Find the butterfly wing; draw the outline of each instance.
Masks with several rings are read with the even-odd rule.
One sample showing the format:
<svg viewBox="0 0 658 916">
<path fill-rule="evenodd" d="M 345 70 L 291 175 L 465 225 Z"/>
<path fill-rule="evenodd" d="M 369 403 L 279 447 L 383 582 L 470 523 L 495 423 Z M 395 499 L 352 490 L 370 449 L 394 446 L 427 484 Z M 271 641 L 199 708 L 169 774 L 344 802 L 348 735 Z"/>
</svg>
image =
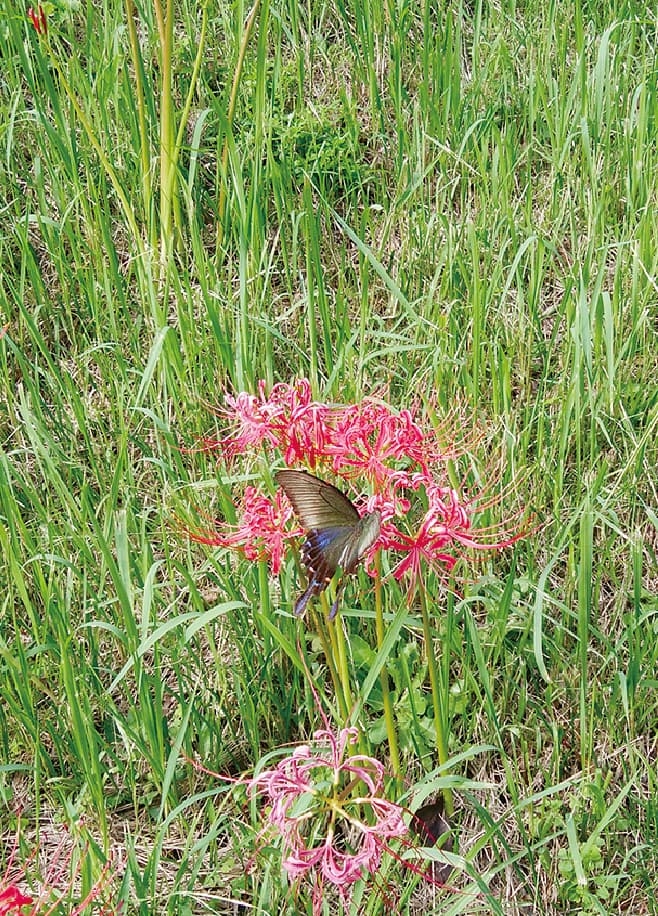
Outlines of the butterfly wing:
<svg viewBox="0 0 658 916">
<path fill-rule="evenodd" d="M 295 614 L 300 616 L 311 598 L 323 591 L 339 568 L 346 576 L 354 572 L 362 555 L 373 545 L 379 536 L 382 515 L 377 510 L 361 517 L 347 496 L 335 487 L 304 471 L 282 470 L 276 473 L 276 480 L 286 493 L 300 522 L 306 530 L 306 538 L 301 550 L 301 557 L 309 575 L 309 586 L 295 604 Z M 330 620 L 336 615 L 340 585 L 336 600 L 331 610 Z"/>
<path fill-rule="evenodd" d="M 295 513 L 304 528 L 308 530 L 355 526 L 359 521 L 359 514 L 349 499 L 337 488 L 305 471 L 287 470 L 279 470 L 275 476 L 277 483 L 281 486 L 292 503 Z"/>
</svg>

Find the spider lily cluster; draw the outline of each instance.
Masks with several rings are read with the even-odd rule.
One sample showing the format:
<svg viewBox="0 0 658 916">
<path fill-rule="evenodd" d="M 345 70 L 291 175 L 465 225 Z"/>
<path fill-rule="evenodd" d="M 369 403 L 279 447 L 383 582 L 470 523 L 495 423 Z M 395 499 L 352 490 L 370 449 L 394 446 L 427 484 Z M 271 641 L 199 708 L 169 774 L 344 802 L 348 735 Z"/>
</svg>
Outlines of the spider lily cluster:
<svg viewBox="0 0 658 916">
<path fill-rule="evenodd" d="M 313 744 L 299 746 L 273 768 L 260 771 L 249 783 L 250 790 L 258 792 L 269 809 L 264 836 L 274 833 L 281 839 L 282 865 L 290 877 L 311 879 L 314 887 L 314 912 L 321 912 L 322 889 L 325 882 L 333 885 L 346 903 L 350 887 L 359 879 L 375 875 L 390 840 L 407 836 L 408 828 L 402 819 L 402 808 L 384 798 L 385 771 L 381 763 L 372 757 L 353 753 L 353 748 L 360 738 L 356 728 L 345 728 L 335 734 L 327 728 L 314 733 Z"/>
<path fill-rule="evenodd" d="M 279 454 L 288 467 L 305 466 L 318 475 L 333 475 L 345 490 L 356 483 L 371 493 L 358 504 L 359 512 L 381 512 L 381 534 L 370 552 L 382 547 L 398 558 L 391 572 L 398 581 L 406 576 L 412 587 L 422 582 L 427 567 L 443 575 L 451 570 L 462 555 L 471 550 L 498 549 L 510 544 L 520 536 L 510 529 L 475 529 L 473 518 L 475 510 L 489 507 L 464 499 L 449 481 L 447 468 L 456 451 L 444 448 L 434 427 L 424 428 L 411 408 L 397 412 L 381 400 L 368 397 L 358 404 L 340 406 L 313 401 L 310 383 L 303 379 L 293 384 L 276 384 L 267 395 L 264 382 L 260 382 L 257 395 L 243 392 L 226 398 L 226 406 L 218 412 L 228 422 L 229 432 L 221 439 L 204 441 L 205 449 L 218 450 L 228 465 L 240 457 L 252 457 L 263 448 L 273 457 Z M 243 493 L 237 526 L 220 525 L 212 530 L 189 532 L 196 541 L 238 550 L 251 560 L 266 560 L 274 576 L 280 572 L 288 543 L 302 533 L 286 497 L 279 490 L 272 498 L 259 487 L 247 486 Z"/>
<path fill-rule="evenodd" d="M 228 467 L 264 452 L 269 467 L 284 464 L 289 469 L 275 475 L 282 489 L 247 485 L 237 508 L 237 525 L 220 524 L 207 531 L 189 532 L 196 541 L 239 551 L 250 560 L 266 561 L 273 575 L 280 573 L 290 541 L 306 533 L 302 556 L 309 573 L 309 587 L 297 606 L 323 589 L 327 571 L 345 564 L 325 564 L 322 549 L 342 536 L 332 524 L 331 506 L 358 531 L 367 514 L 373 519 L 372 532 L 364 532 L 363 552 L 358 541 L 346 565 L 363 556 L 368 572 L 376 577 L 379 566 L 373 556 L 380 548 L 390 552 L 392 577 L 408 583 L 410 597 L 425 582 L 429 570 L 444 577 L 468 551 L 503 548 L 522 536 L 508 528 L 477 528 L 474 512 L 490 508 L 492 501 L 465 499 L 450 481 L 449 465 L 459 454 L 442 443 L 443 432 L 408 408 L 397 412 L 381 399 L 367 398 L 358 404 L 341 406 L 314 401 L 307 379 L 291 384 L 276 384 L 268 393 L 262 381 L 256 393 L 228 396 L 219 414 L 228 429 L 223 437 L 203 442 L 204 449 L 219 453 Z M 291 879 L 313 881 L 313 913 L 321 913 L 323 885 L 331 884 L 345 903 L 355 882 L 377 875 L 384 851 L 408 832 L 399 806 L 384 798 L 384 768 L 376 759 L 354 753 L 358 732 L 352 727 L 333 733 L 325 721 L 325 729 L 315 734 L 313 744 L 300 746 L 273 768 L 260 770 L 248 784 L 263 797 L 266 826 L 261 835 L 279 835 L 283 867 Z M 446 702 L 442 701 L 429 610 L 421 587 L 420 602 L 439 762 L 448 762 Z M 344 725 L 349 723 L 353 702 L 342 627 L 331 627 L 323 647 Z M 393 701 L 385 668 L 380 675 L 391 768 L 400 785 L 401 767 Z M 382 579 L 376 578 L 375 601 L 377 648 L 381 651 L 384 632 L 381 592 Z M 342 491 L 367 492 L 352 505 Z M 452 812 L 451 797 L 447 797 L 447 816 Z"/>
</svg>

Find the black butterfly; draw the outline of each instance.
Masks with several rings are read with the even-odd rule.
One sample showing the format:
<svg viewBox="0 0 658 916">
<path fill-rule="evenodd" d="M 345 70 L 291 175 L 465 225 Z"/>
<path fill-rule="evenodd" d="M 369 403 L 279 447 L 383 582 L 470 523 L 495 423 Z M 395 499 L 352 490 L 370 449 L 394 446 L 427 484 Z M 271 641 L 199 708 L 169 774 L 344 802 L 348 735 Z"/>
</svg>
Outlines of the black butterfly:
<svg viewBox="0 0 658 916">
<path fill-rule="evenodd" d="M 362 556 L 376 541 L 379 536 L 381 524 L 381 514 L 378 509 L 361 517 L 349 498 L 334 486 L 304 471 L 290 470 L 279 470 L 274 477 L 286 493 L 300 522 L 306 530 L 306 538 L 301 549 L 301 558 L 308 571 L 309 581 L 308 587 L 295 604 L 294 613 L 298 616 L 302 615 L 310 599 L 324 590 L 339 568 L 344 577 L 354 573 Z M 342 584 L 341 580 L 329 616 L 330 621 L 335 617 Z"/>
<path fill-rule="evenodd" d="M 440 797 L 436 802 L 423 805 L 414 811 L 409 825 L 411 832 L 420 839 L 422 845 L 430 848 L 435 846 L 448 852 L 458 852 L 458 846 L 457 840 L 449 835 L 451 828 L 450 821 L 444 811 L 444 800 Z M 445 885 L 453 868 L 449 863 L 433 859 L 428 862 L 427 873 L 437 885 Z"/>
</svg>

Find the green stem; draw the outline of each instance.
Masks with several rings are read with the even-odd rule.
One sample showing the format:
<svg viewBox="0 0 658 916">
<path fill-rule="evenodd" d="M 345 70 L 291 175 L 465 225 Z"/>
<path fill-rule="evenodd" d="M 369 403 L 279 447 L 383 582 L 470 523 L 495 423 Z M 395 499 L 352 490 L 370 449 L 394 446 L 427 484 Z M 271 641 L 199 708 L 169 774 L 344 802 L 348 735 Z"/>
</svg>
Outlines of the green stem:
<svg viewBox="0 0 658 916">
<path fill-rule="evenodd" d="M 380 680 L 382 691 L 384 713 L 390 754 L 392 772 L 397 779 L 400 775 L 400 760 L 392 699 L 389 688 L 389 680 L 386 666 L 383 666 L 380 675 Z M 377 649 L 381 651 L 385 636 L 383 612 L 381 580 L 381 555 L 378 550 L 375 560 L 377 572 L 375 580 L 375 616 Z"/>
<path fill-rule="evenodd" d="M 197 87 L 199 76 L 205 53 L 205 43 L 207 30 L 208 12 L 208 0 L 204 1 L 202 8 L 202 17 L 200 30 L 198 38 L 198 47 L 186 100 L 182 110 L 174 147 L 171 195 L 174 199 L 175 205 L 174 213 L 176 218 L 180 219 L 180 211 L 179 196 L 176 192 L 177 184 L 175 179 L 182 149 L 185 138 L 192 105 L 197 93 Z"/>
<path fill-rule="evenodd" d="M 335 657 L 341 686 L 340 693 L 342 700 L 341 711 L 343 715 L 343 725 L 347 723 L 353 704 L 349 675 L 344 627 L 340 614 L 337 614 L 333 621 L 327 623 L 333 647 L 336 653 Z M 323 612 L 328 614 L 328 603 L 325 593 L 322 593 L 321 600 Z"/>
<path fill-rule="evenodd" d="M 326 598 L 322 610 L 317 615 L 317 632 L 321 642 L 326 661 L 332 680 L 341 716 L 346 722 L 349 711 L 343 692 L 342 684 L 338 672 L 335 661 L 337 654 L 335 648 L 332 627 L 327 634 L 326 613 Z"/>
<path fill-rule="evenodd" d="M 131 231 L 141 260 L 145 261 L 146 253 L 134 212 L 132 207 L 117 173 L 94 132 L 90 122 L 72 90 L 57 59 L 51 55 L 50 59 L 57 73 L 60 83 L 73 107 L 83 129 L 90 143 L 97 154 L 102 165 L 111 182 Z"/>
<path fill-rule="evenodd" d="M 151 154 L 145 98 L 144 79 L 144 70 L 137 31 L 136 18 L 137 14 L 133 0 L 125 0 L 126 20 L 135 81 L 135 93 L 140 141 L 140 149 L 142 192 L 145 224 L 149 227 L 149 236 L 151 247 L 155 248 L 156 239 L 153 235 L 152 192 L 152 177 Z"/>
<path fill-rule="evenodd" d="M 222 167 L 220 178 L 221 183 L 218 206 L 218 215 L 216 241 L 216 256 L 218 260 L 223 239 L 223 225 L 226 207 L 227 191 L 226 187 L 229 146 L 228 132 L 231 130 L 235 112 L 238 90 L 248 43 L 259 11 L 260 0 L 255 0 L 245 24 L 236 64 L 226 117 L 226 123 L 225 127 L 227 134 L 225 138 L 221 159 Z"/>
<path fill-rule="evenodd" d="M 172 93 L 173 67 L 172 65 L 173 45 L 174 0 L 167 0 L 165 12 L 159 0 L 154 0 L 154 6 L 158 27 L 161 55 L 160 137 L 160 263 L 163 275 L 173 248 L 172 235 L 172 192 L 175 166 L 174 155 L 173 102 Z"/>
<path fill-rule="evenodd" d="M 447 718 L 442 700 L 442 690 L 434 648 L 434 643 L 424 589 L 418 588 L 423 625 L 423 629 L 432 699 L 437 750 L 440 765 L 444 766 L 449 758 L 447 735 Z M 454 809 L 453 798 L 451 789 L 444 789 L 445 809 L 447 815 L 452 815 Z"/>
<path fill-rule="evenodd" d="M 303 198 L 305 214 L 306 242 L 307 312 L 307 324 L 309 339 L 309 368 L 308 373 L 314 397 L 316 397 L 319 386 L 318 382 L 319 378 L 318 342 L 316 318 L 316 288 L 320 278 L 314 276 L 315 267 L 312 254 L 317 232 L 316 209 L 310 184 L 307 177 L 304 183 Z"/>
</svg>

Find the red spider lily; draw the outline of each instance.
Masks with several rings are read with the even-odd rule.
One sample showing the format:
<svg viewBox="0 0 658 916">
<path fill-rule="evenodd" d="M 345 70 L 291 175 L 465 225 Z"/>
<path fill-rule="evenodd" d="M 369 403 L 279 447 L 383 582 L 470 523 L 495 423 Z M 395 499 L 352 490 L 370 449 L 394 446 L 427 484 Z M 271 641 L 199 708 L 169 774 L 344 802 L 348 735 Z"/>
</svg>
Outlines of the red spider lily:
<svg viewBox="0 0 658 916">
<path fill-rule="evenodd" d="M 244 393 L 226 399 L 227 406 L 219 413 L 228 418 L 234 428 L 221 440 L 205 442 L 205 448 L 218 448 L 229 462 L 260 447 L 281 452 L 286 465 L 303 464 L 313 469 L 322 464 L 330 465 L 336 475 L 350 481 L 358 476 L 366 480 L 373 493 L 366 501 L 367 511 L 381 510 L 383 522 L 378 545 L 402 555 L 393 573 L 397 580 L 407 575 L 412 586 L 422 580 L 425 568 L 446 573 L 469 550 L 501 549 L 523 536 L 517 532 L 476 529 L 474 522 L 475 509 L 489 508 L 473 499 L 465 500 L 449 483 L 445 469 L 447 458 L 455 458 L 455 450 L 441 448 L 435 428 L 424 429 L 411 409 L 396 412 L 381 400 L 369 398 L 357 405 L 339 406 L 314 402 L 309 381 L 304 379 L 291 384 L 276 384 L 268 396 L 261 380 L 256 396 Z M 208 544 L 238 549 L 251 559 L 267 559 L 274 574 L 280 572 L 286 541 L 300 533 L 298 528 L 285 530 L 292 516 L 278 493 L 276 505 L 251 488 L 246 488 L 238 530 L 192 533 L 193 538 Z M 419 515 L 417 505 L 428 506 Z M 408 498 L 416 492 L 418 499 Z"/>
<path fill-rule="evenodd" d="M 273 574 L 277 576 L 280 571 L 287 541 L 301 532 L 299 528 L 290 529 L 288 524 L 293 516 L 292 509 L 279 490 L 273 502 L 254 487 L 250 486 L 245 489 L 242 506 L 241 520 L 237 528 L 232 529 L 228 526 L 210 531 L 188 531 L 189 536 L 195 541 L 213 546 L 221 546 L 237 550 L 243 553 L 246 558 L 253 561 L 266 560 L 269 564 Z"/>
<path fill-rule="evenodd" d="M 39 4 L 35 10 L 32 6 L 28 9 L 27 14 L 31 21 L 38 35 L 47 35 L 48 29 L 48 23 L 46 11 L 43 6 Z"/>
<path fill-rule="evenodd" d="M 19 914 L 21 908 L 29 905 L 33 903 L 33 898 L 25 895 L 13 884 L 0 889 L 0 916 L 9 916 L 13 913 Z"/>
<path fill-rule="evenodd" d="M 383 853 L 387 852 L 395 860 L 420 876 L 428 878 L 427 868 L 409 860 L 406 851 L 415 848 L 418 831 L 412 824 L 422 816 L 388 800 L 385 796 L 386 771 L 380 761 L 373 757 L 352 753 L 361 736 L 355 726 L 333 732 L 317 691 L 311 680 L 310 689 L 325 727 L 314 733 L 312 743 L 298 746 L 272 768 L 262 770 L 249 779 L 224 776 L 193 760 L 187 760 L 197 770 L 233 784 L 243 786 L 263 799 L 263 827 L 259 839 L 270 848 L 277 837 L 281 839 L 282 867 L 294 881 L 311 880 L 312 886 L 313 914 L 319 916 L 326 904 L 324 889 L 326 883 L 333 885 L 344 904 L 348 903 L 353 885 L 359 880 L 371 880 L 383 889 L 379 873 Z M 299 655 L 309 679 L 310 675 L 298 642 Z M 412 822 L 408 827 L 403 819 L 406 813 Z M 387 912 L 395 910 L 386 902 Z M 429 881 L 445 886 L 429 876 Z"/>
<path fill-rule="evenodd" d="M 265 396 L 265 382 L 259 381 L 257 396 L 244 393 L 226 397 L 227 407 L 216 412 L 227 419 L 235 429 L 220 440 L 206 440 L 203 447 L 220 449 L 227 461 L 263 445 L 275 447 L 281 451 L 287 466 L 300 461 L 314 469 L 321 461 L 331 461 L 336 472 L 346 477 L 363 472 L 375 484 L 389 480 L 396 469 L 386 462 L 401 462 L 407 466 L 411 460 L 424 468 L 429 460 L 440 456 L 434 438 L 423 433 L 408 409 L 397 413 L 381 401 L 366 399 L 362 404 L 345 407 L 325 404 L 313 400 L 309 380 L 303 379 L 293 384 L 280 383 L 274 386 L 269 396 Z"/>
<path fill-rule="evenodd" d="M 5 876 L 0 876 L 0 916 L 49 916 L 65 907 L 68 916 L 83 916 L 88 910 L 89 906 L 103 894 L 115 873 L 114 865 L 108 861 L 99 877 L 85 898 L 72 905 L 69 901 L 71 889 L 82 868 L 84 855 L 73 865 L 73 849 L 68 848 L 68 836 L 64 836 L 49 853 L 49 863 L 45 874 L 40 881 L 40 892 L 37 900 L 25 894 L 18 885 L 25 883 L 28 866 L 37 856 L 39 850 L 35 848 L 21 867 L 16 867 L 14 863 L 18 849 L 18 835 L 16 835 Z M 118 911 L 103 906 L 95 911 L 101 916 L 118 916 Z"/>
<path fill-rule="evenodd" d="M 0 916 L 10 916 L 14 913 L 20 915 L 20 909 L 33 903 L 33 899 L 22 892 L 16 884 L 24 879 L 24 869 L 16 869 L 14 863 L 18 849 L 19 835 L 15 835 L 5 874 L 0 879 Z"/>
<path fill-rule="evenodd" d="M 314 468 L 318 457 L 324 453 L 328 429 L 326 420 L 332 410 L 326 405 L 312 401 L 310 383 L 306 380 L 301 380 L 294 385 L 280 384 L 274 386 L 269 396 L 265 395 L 265 383 L 261 380 L 258 385 L 258 395 L 251 395 L 244 392 L 226 398 L 227 407 L 217 412 L 227 418 L 234 428 L 227 436 L 215 442 L 208 440 L 204 445 L 219 448 L 228 463 L 236 456 L 263 446 L 272 446 L 281 450 L 288 465 L 302 459 Z"/>
<path fill-rule="evenodd" d="M 314 912 L 320 912 L 318 891 L 325 881 L 335 886 L 343 898 L 347 898 L 350 886 L 359 879 L 376 875 L 389 839 L 406 836 L 408 829 L 402 818 L 403 809 L 383 797 L 385 772 L 381 763 L 373 757 L 350 754 L 350 748 L 359 740 L 356 728 L 346 728 L 335 734 L 328 728 L 315 732 L 313 745 L 299 746 L 272 769 L 262 771 L 249 782 L 250 789 L 260 792 L 269 808 L 266 831 L 276 830 L 282 841 L 282 866 L 295 879 L 310 877 L 314 883 Z"/>
<path fill-rule="evenodd" d="M 319 459 L 325 457 L 327 446 L 331 439 L 331 422 L 332 408 L 312 400 L 310 383 L 306 380 L 301 380 L 294 386 L 281 384 L 274 387 L 271 398 L 280 403 L 281 408 L 275 426 L 278 436 L 278 444 L 283 454 L 284 460 L 289 466 L 299 461 L 307 463 L 311 468 L 315 468 Z"/>
<path fill-rule="evenodd" d="M 235 427 L 235 431 L 224 438 L 214 443 L 209 442 L 208 445 L 220 448 L 228 462 L 236 455 L 258 448 L 264 444 L 277 445 L 277 438 L 271 426 L 279 409 L 267 399 L 264 392 L 264 384 L 261 380 L 259 384 L 259 396 L 253 395 L 243 392 L 234 397 L 227 395 L 226 400 L 227 408 L 217 412 L 226 417 Z"/>
<path fill-rule="evenodd" d="M 383 525 L 380 540 L 381 546 L 404 555 L 393 571 L 393 576 L 399 580 L 407 574 L 412 585 L 422 581 L 425 567 L 433 568 L 438 572 L 449 572 L 466 550 L 497 550 L 509 546 L 523 536 L 523 532 L 507 532 L 502 529 L 473 529 L 472 518 L 475 503 L 464 502 L 455 488 L 440 485 L 424 474 L 414 475 L 412 485 L 418 489 L 423 489 L 429 505 L 412 535 L 402 531 L 392 522 Z"/>
<path fill-rule="evenodd" d="M 409 410 L 404 410 L 396 414 L 385 404 L 367 400 L 362 404 L 344 408 L 339 414 L 326 452 L 333 457 L 334 472 L 348 477 L 363 473 L 379 492 L 410 485 L 406 468 L 415 463 L 424 469 L 434 452 L 433 444 L 418 426 Z"/>
</svg>

